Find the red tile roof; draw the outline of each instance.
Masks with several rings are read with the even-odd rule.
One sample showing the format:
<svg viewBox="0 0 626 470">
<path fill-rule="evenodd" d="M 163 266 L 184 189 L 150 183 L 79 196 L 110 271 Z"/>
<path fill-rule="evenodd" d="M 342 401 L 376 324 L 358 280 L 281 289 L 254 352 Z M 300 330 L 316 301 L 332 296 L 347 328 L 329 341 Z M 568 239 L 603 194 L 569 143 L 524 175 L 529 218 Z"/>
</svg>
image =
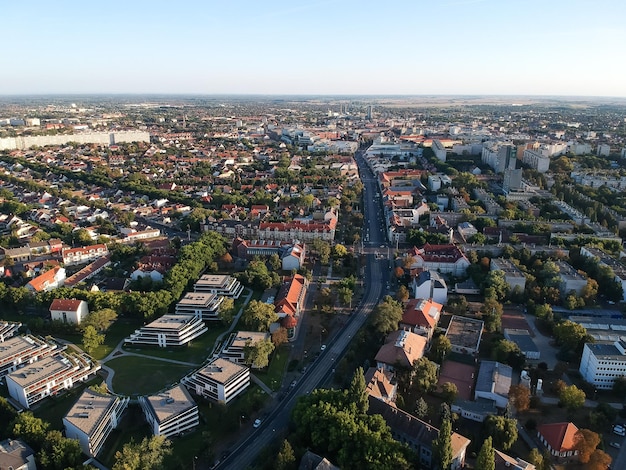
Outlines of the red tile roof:
<svg viewBox="0 0 626 470">
<path fill-rule="evenodd" d="M 50 307 L 50 311 L 77 311 L 81 304 L 82 300 L 72 299 L 54 299 Z"/>
<path fill-rule="evenodd" d="M 426 328 L 434 328 L 437 323 L 443 306 L 435 301 L 423 299 L 412 299 L 408 301 L 403 314 L 401 323 L 414 326 L 418 326 Z"/>
<path fill-rule="evenodd" d="M 38 292 L 42 291 L 50 284 L 54 282 L 55 276 L 61 268 L 58 266 L 49 270 L 35 278 L 31 280 L 28 284 L 32 289 Z"/>
<path fill-rule="evenodd" d="M 564 423 L 551 423 L 538 426 L 537 430 L 554 451 L 563 452 L 574 451 L 575 441 L 575 435 L 578 429 L 572 422 Z"/>
</svg>

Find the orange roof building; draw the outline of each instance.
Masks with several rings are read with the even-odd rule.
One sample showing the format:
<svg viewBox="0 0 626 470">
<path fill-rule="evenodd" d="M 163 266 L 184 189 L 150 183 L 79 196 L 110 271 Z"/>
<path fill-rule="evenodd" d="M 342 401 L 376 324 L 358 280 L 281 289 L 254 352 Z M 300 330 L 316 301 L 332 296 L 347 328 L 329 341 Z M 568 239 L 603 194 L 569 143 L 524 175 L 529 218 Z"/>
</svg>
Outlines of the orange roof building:
<svg viewBox="0 0 626 470">
<path fill-rule="evenodd" d="M 430 340 L 439 320 L 443 305 L 439 303 L 435 302 L 431 299 L 412 299 L 407 302 L 400 324 L 400 328 L 407 330 L 426 337 Z"/>
<path fill-rule="evenodd" d="M 540 425 L 537 429 L 537 434 L 539 439 L 553 456 L 562 457 L 569 457 L 579 454 L 575 447 L 575 438 L 578 428 L 572 422 L 562 423 L 553 423 Z"/>
<path fill-rule="evenodd" d="M 389 334 L 384 345 L 379 350 L 375 358 L 378 368 L 393 372 L 398 367 L 407 368 L 411 368 L 414 361 L 422 357 L 428 340 L 424 337 L 408 331 L 400 330 Z"/>
</svg>

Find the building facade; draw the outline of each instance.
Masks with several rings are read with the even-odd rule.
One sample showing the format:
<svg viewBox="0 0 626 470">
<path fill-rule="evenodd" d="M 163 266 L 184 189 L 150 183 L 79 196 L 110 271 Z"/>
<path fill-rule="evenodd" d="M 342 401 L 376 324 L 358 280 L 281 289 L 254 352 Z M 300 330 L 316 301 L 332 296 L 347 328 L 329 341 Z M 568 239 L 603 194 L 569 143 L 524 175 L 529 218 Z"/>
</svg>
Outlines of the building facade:
<svg viewBox="0 0 626 470">
<path fill-rule="evenodd" d="M 172 314 L 174 315 L 165 315 L 142 327 L 131 334 L 129 338 L 125 340 L 126 344 L 166 347 L 184 346 L 193 340 L 205 333 L 208 329 L 202 319 L 196 316 L 192 315 Z"/>
<path fill-rule="evenodd" d="M 169 438 L 173 436 L 179 435 L 193 429 L 199 424 L 199 414 L 197 405 L 188 392 L 182 385 L 177 385 L 169 389 L 156 395 L 145 396 L 139 397 L 139 402 L 145 417 L 154 435 L 163 435 Z"/>
<path fill-rule="evenodd" d="M 218 403 L 226 404 L 246 390 L 250 383 L 250 375 L 249 368 L 245 367 L 222 358 L 217 358 L 212 360 L 206 365 L 183 379 L 182 382 L 186 387 L 197 395 Z"/>
</svg>

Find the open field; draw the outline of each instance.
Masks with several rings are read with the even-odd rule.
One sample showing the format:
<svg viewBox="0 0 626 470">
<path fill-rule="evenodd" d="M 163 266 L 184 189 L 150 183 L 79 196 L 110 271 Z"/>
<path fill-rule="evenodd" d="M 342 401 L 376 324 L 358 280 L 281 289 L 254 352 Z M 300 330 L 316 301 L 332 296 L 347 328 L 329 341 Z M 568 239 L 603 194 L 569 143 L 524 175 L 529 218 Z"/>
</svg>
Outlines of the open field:
<svg viewBox="0 0 626 470">
<path fill-rule="evenodd" d="M 115 374 L 113 378 L 113 386 L 115 393 L 133 396 L 151 394 L 159 391 L 167 386 L 177 382 L 195 368 L 187 366 L 135 356 L 123 356 L 107 362 L 107 366 L 115 370 Z"/>
</svg>

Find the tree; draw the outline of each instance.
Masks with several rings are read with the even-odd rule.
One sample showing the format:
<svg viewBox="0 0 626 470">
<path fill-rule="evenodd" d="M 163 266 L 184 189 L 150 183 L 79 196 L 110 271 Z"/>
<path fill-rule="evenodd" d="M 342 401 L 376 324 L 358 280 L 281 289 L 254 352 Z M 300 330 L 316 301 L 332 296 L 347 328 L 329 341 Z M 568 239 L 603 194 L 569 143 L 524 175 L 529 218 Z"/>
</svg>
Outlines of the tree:
<svg viewBox="0 0 626 470">
<path fill-rule="evenodd" d="M 3 438 L 9 436 L 11 428 L 10 426 L 15 418 L 17 414 L 15 410 L 4 397 L 0 397 L 0 438 Z"/>
<path fill-rule="evenodd" d="M 255 368 L 259 369 L 267 367 L 269 364 L 269 357 L 274 350 L 275 347 L 271 339 L 264 339 L 252 344 L 249 339 L 244 347 L 244 354 L 245 362 Z"/>
<path fill-rule="evenodd" d="M 483 443 L 480 450 L 476 460 L 476 468 L 483 470 L 495 470 L 495 452 L 493 446 L 492 438 L 490 435 Z"/>
<path fill-rule="evenodd" d="M 492 350 L 492 358 L 497 361 L 511 366 L 517 368 L 523 367 L 525 360 L 524 356 L 517 344 L 511 341 L 502 338 Z"/>
<path fill-rule="evenodd" d="M 252 300 L 245 309 L 242 314 L 242 320 L 245 325 L 255 331 L 268 331 L 271 324 L 278 321 L 278 315 L 276 314 L 274 305 L 255 300 Z"/>
<path fill-rule="evenodd" d="M 83 334 L 82 343 L 85 350 L 90 354 L 99 346 L 104 343 L 105 337 L 103 334 L 99 334 L 94 326 L 88 325 L 85 329 Z"/>
<path fill-rule="evenodd" d="M 451 442 L 452 428 L 450 420 L 444 420 L 439 431 L 438 437 L 433 440 L 432 445 L 432 451 L 434 459 L 438 462 L 440 470 L 449 470 L 453 459 Z"/>
<path fill-rule="evenodd" d="M 613 385 L 613 392 L 617 395 L 622 397 L 626 397 L 626 377 L 622 376 L 615 378 Z"/>
<path fill-rule="evenodd" d="M 450 382 L 446 382 L 441 385 L 441 393 L 444 400 L 447 404 L 452 404 L 456 398 L 458 394 L 458 388 L 454 383 Z"/>
<path fill-rule="evenodd" d="M 82 451 L 78 440 L 74 439 L 65 438 L 59 430 L 53 430 L 47 432 L 43 446 L 37 455 L 39 467 L 45 470 L 62 470 L 76 468 L 82 468 Z"/>
<path fill-rule="evenodd" d="M 486 298 L 481 309 L 483 319 L 485 324 L 485 328 L 488 332 L 492 332 L 499 331 L 501 327 L 501 320 L 503 312 L 503 308 L 501 303 L 493 297 L 489 297 L 491 298 Z"/>
<path fill-rule="evenodd" d="M 597 449 L 591 454 L 588 462 L 585 466 L 585 470 L 605 470 L 609 468 L 612 462 L 612 458 L 607 454 L 601 450 Z"/>
<path fill-rule="evenodd" d="M 531 394 L 529 388 L 523 385 L 519 384 L 520 385 L 512 385 L 509 390 L 509 396 L 510 402 L 515 408 L 520 413 L 525 411 L 529 409 L 530 404 L 530 400 Z"/>
<path fill-rule="evenodd" d="M 485 435 L 493 437 L 493 441 L 494 447 L 503 449 L 504 451 L 508 451 L 514 444 L 518 437 L 517 424 L 517 420 L 510 418 L 506 418 L 502 416 L 491 415 L 486 418 L 484 426 Z"/>
<path fill-rule="evenodd" d="M 574 437 L 574 447 L 579 453 L 579 460 L 581 463 L 585 463 L 589 462 L 590 457 L 597 447 L 601 440 L 600 436 L 596 433 L 588 429 L 581 428 L 576 433 Z"/>
<path fill-rule="evenodd" d="M 536 466 L 536 470 L 546 470 L 546 463 L 549 465 L 549 459 L 546 461 L 541 453 L 537 448 L 533 448 L 530 452 L 527 461 Z"/>
<path fill-rule="evenodd" d="M 559 394 L 559 402 L 569 410 L 573 410 L 581 408 L 584 404 L 586 397 L 585 392 L 577 387 L 576 385 L 572 385 L 563 387 Z"/>
<path fill-rule="evenodd" d="M 99 310 L 95 310 L 88 315 L 83 321 L 81 325 L 85 328 L 90 325 L 94 327 L 98 332 L 102 332 L 106 331 L 117 318 L 117 314 L 116 311 L 110 308 L 104 308 Z"/>
<path fill-rule="evenodd" d="M 23 412 L 16 417 L 11 425 L 12 429 L 11 436 L 18 438 L 22 438 L 31 446 L 39 447 L 43 444 L 49 425 L 50 424 L 34 416 L 31 412 Z"/>
<path fill-rule="evenodd" d="M 422 393 L 427 393 L 434 389 L 437 382 L 437 365 L 425 357 L 422 357 L 413 362 L 413 379 L 412 383 L 416 390 Z"/>
<path fill-rule="evenodd" d="M 434 338 L 431 345 L 431 355 L 432 359 L 441 364 L 444 360 L 445 356 L 449 354 L 452 348 L 451 342 L 447 336 L 443 335 L 439 335 Z"/>
<path fill-rule="evenodd" d="M 594 340 L 588 335 L 584 326 L 569 320 L 565 320 L 554 327 L 553 332 L 555 337 L 563 350 L 576 351 L 579 355 L 583 348 L 583 347 L 586 342 L 591 342 Z"/>
<path fill-rule="evenodd" d="M 171 442 L 165 436 L 161 435 L 144 438 L 140 443 L 135 443 L 133 439 L 128 443 L 124 444 L 122 450 L 115 453 L 115 462 L 111 470 L 159 470 L 163 469 L 163 461 L 166 456 L 171 454 Z"/>
<path fill-rule="evenodd" d="M 341 287 L 338 291 L 339 298 L 340 302 L 344 305 L 351 305 L 352 300 L 353 296 L 353 291 L 350 289 L 346 287 Z"/>
<path fill-rule="evenodd" d="M 288 342 L 288 333 L 286 329 L 282 327 L 277 328 L 272 334 L 272 340 L 273 344 L 277 347 L 283 344 Z"/>
<path fill-rule="evenodd" d="M 293 449 L 288 440 L 283 440 L 283 441 L 278 454 L 277 455 L 274 468 L 277 470 L 290 470 L 295 469 L 296 458 Z"/>
<path fill-rule="evenodd" d="M 368 396 L 369 397 L 365 381 L 363 369 L 359 366 L 355 372 L 348 390 L 348 395 L 352 401 L 356 404 L 357 410 L 360 413 L 366 413 L 369 406 Z"/>
<path fill-rule="evenodd" d="M 424 419 L 428 414 L 429 410 L 428 405 L 425 400 L 421 396 L 416 402 L 415 410 L 415 414 L 417 418 Z"/>
<path fill-rule="evenodd" d="M 280 257 L 277 253 L 273 253 L 269 258 L 268 261 L 269 265 L 273 271 L 277 271 L 281 269 L 282 267 L 282 263 Z"/>
<path fill-rule="evenodd" d="M 334 259 L 346 257 L 348 253 L 348 251 L 344 245 L 340 244 L 335 244 L 335 245 L 332 250 L 332 254 Z"/>
<path fill-rule="evenodd" d="M 490 292 L 492 292 L 496 300 L 500 301 L 504 300 L 507 295 L 509 291 L 509 286 L 505 278 L 504 272 L 500 270 L 491 270 L 485 278 L 484 285 L 484 289 L 490 288 Z"/>
<path fill-rule="evenodd" d="M 236 312 L 234 299 L 230 297 L 224 297 L 218 308 L 218 315 L 222 322 L 226 324 L 231 324 L 234 318 Z"/>
<path fill-rule="evenodd" d="M 370 318 L 370 323 L 374 329 L 375 332 L 385 336 L 391 332 L 397 330 L 398 325 L 402 318 L 403 310 L 401 305 L 391 297 L 387 295 L 380 304 L 378 304 Z"/>
<path fill-rule="evenodd" d="M 400 302 L 404 303 L 408 300 L 410 295 L 409 291 L 407 287 L 403 285 L 401 285 L 398 289 L 396 293 L 396 299 Z"/>
</svg>

